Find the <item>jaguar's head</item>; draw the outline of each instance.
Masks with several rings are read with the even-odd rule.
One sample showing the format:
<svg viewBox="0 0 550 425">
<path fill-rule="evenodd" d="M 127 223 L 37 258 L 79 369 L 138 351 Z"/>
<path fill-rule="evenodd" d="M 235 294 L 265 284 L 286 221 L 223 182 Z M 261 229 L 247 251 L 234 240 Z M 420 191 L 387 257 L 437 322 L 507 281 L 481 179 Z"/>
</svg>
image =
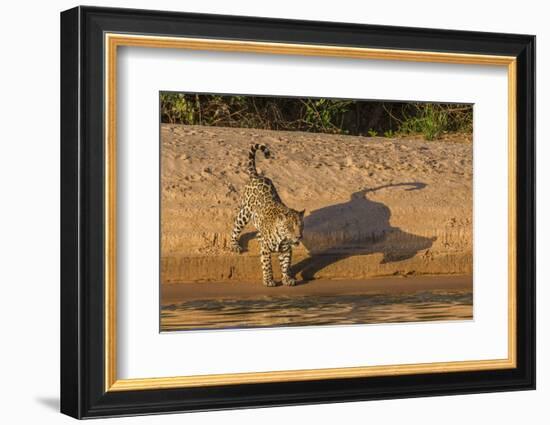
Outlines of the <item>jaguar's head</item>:
<svg viewBox="0 0 550 425">
<path fill-rule="evenodd" d="M 291 244 L 295 245 L 299 244 L 303 236 L 304 218 L 305 210 L 299 211 L 294 210 L 290 210 L 285 216 L 283 223 L 283 235 Z"/>
</svg>

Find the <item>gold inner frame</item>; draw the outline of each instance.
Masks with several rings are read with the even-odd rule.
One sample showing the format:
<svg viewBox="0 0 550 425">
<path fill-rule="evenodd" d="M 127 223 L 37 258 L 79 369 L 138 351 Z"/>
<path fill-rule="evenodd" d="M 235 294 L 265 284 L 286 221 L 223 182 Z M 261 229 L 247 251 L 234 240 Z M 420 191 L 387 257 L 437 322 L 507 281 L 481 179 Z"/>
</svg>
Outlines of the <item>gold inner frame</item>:
<svg viewBox="0 0 550 425">
<path fill-rule="evenodd" d="M 416 374 L 507 369 L 516 367 L 516 235 L 516 82 L 516 57 L 485 55 L 346 47 L 258 42 L 167 37 L 105 33 L 105 47 L 105 245 L 105 376 L 105 391 L 121 391 L 259 383 Z M 502 359 L 354 367 L 244 373 L 129 379 L 118 379 L 116 369 L 117 356 L 116 291 L 116 161 L 116 146 L 117 50 L 119 46 L 239 52 L 366 59 L 500 66 L 507 67 L 508 77 L 508 301 L 508 358 Z"/>
</svg>

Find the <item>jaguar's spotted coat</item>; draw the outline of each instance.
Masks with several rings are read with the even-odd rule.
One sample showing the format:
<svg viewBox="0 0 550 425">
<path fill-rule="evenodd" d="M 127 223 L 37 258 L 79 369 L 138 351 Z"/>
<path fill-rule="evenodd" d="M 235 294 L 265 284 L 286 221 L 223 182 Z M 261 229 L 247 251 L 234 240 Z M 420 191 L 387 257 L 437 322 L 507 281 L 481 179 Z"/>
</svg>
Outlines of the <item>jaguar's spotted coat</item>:
<svg viewBox="0 0 550 425">
<path fill-rule="evenodd" d="M 238 241 L 239 236 L 244 226 L 251 220 L 258 231 L 258 236 L 260 243 L 261 263 L 263 275 L 263 283 L 267 286 L 275 286 L 272 269 L 271 254 L 275 252 L 279 254 L 279 258 L 282 275 L 282 284 L 292 286 L 297 283 L 290 273 L 290 268 L 292 256 L 292 246 L 297 245 L 302 237 L 304 211 L 297 211 L 287 207 L 281 200 L 271 180 L 258 174 L 255 165 L 255 155 L 257 150 L 261 150 L 266 158 L 270 158 L 270 152 L 266 145 L 255 144 L 250 147 L 247 171 L 250 179 L 245 187 L 237 212 L 231 236 L 231 249 L 239 254 L 242 250 Z"/>
</svg>

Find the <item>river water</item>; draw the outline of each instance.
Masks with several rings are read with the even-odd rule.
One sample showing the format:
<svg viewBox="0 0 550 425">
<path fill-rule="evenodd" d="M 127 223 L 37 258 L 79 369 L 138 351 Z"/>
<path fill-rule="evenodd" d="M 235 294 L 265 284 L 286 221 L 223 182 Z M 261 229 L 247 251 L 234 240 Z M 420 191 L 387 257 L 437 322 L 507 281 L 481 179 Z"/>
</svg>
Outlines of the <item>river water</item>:
<svg viewBox="0 0 550 425">
<path fill-rule="evenodd" d="M 416 292 L 363 294 L 357 295 L 283 296 L 261 296 L 238 299 L 200 299 L 163 305 L 161 309 L 161 331 L 167 331 L 275 327 L 359 324 L 440 321 L 451 320 L 468 320 L 473 318 L 473 297 L 471 291 L 459 290 L 425 290 Z"/>
</svg>

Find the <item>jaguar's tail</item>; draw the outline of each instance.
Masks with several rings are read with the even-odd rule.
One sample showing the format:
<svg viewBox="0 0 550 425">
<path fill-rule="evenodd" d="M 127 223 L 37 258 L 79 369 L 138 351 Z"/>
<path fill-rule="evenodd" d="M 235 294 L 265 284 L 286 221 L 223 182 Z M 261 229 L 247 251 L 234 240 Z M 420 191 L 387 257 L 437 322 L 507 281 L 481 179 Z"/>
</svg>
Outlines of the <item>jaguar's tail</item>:
<svg viewBox="0 0 550 425">
<path fill-rule="evenodd" d="M 257 175 L 257 172 L 255 164 L 255 158 L 257 150 L 261 150 L 264 154 L 265 158 L 270 158 L 270 153 L 269 149 L 266 145 L 260 144 L 251 145 L 248 157 L 248 161 L 247 170 L 248 174 L 252 176 Z"/>
</svg>

